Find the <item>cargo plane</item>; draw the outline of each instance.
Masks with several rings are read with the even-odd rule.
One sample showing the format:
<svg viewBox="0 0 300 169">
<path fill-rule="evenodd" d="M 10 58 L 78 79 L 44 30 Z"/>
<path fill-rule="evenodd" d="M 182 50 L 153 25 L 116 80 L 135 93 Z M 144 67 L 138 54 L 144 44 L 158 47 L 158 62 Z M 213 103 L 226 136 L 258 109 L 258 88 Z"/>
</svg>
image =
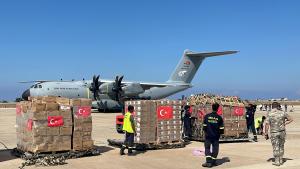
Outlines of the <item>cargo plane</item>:
<svg viewBox="0 0 300 169">
<path fill-rule="evenodd" d="M 162 83 L 148 82 L 143 82 L 123 81 L 123 76 L 118 76 L 113 80 L 100 79 L 99 76 L 94 76 L 92 80 L 72 81 L 49 81 L 45 80 L 33 81 L 31 83 L 36 83 L 30 87 L 30 88 L 23 92 L 22 97 L 25 101 L 31 96 L 54 96 L 70 98 L 89 98 L 93 99 L 93 107 L 101 111 L 109 110 L 110 111 L 118 111 L 122 110 L 124 101 L 128 100 L 145 99 L 162 99 L 192 87 L 191 82 L 200 66 L 205 59 L 205 58 L 210 57 L 231 54 L 237 53 L 237 51 L 207 52 L 202 52 L 202 53 L 185 50 L 180 61 L 168 80 Z M 31 82 L 20 82 L 23 83 L 29 83 Z"/>
</svg>

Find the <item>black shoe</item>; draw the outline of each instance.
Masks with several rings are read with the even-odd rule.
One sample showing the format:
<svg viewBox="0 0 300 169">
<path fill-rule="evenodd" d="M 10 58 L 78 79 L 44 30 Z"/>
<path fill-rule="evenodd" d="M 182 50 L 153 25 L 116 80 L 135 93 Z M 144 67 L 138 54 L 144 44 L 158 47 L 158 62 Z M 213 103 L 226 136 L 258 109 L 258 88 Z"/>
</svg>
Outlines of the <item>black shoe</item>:
<svg viewBox="0 0 300 169">
<path fill-rule="evenodd" d="M 207 163 L 207 162 L 203 164 L 202 163 L 202 167 L 210 168 L 213 167 L 212 163 Z"/>
<path fill-rule="evenodd" d="M 125 155 L 124 150 L 126 149 L 121 148 L 120 151 L 120 155 L 122 155 L 120 156 Z"/>
<path fill-rule="evenodd" d="M 132 149 L 129 149 L 128 152 L 129 155 L 132 155 L 133 153 Z"/>
</svg>

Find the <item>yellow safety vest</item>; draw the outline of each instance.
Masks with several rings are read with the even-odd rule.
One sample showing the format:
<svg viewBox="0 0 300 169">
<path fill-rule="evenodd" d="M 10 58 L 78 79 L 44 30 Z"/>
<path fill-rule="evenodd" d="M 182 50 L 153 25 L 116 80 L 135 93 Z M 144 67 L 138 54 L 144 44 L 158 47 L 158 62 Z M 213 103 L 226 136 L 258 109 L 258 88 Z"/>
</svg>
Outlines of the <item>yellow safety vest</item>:
<svg viewBox="0 0 300 169">
<path fill-rule="evenodd" d="M 259 128 L 262 122 L 262 117 L 259 117 L 255 119 L 255 128 Z"/>
<path fill-rule="evenodd" d="M 127 132 L 128 133 L 134 133 L 132 126 L 131 120 L 130 119 L 131 113 L 129 112 L 127 112 L 124 117 L 123 127 L 123 131 Z"/>
</svg>

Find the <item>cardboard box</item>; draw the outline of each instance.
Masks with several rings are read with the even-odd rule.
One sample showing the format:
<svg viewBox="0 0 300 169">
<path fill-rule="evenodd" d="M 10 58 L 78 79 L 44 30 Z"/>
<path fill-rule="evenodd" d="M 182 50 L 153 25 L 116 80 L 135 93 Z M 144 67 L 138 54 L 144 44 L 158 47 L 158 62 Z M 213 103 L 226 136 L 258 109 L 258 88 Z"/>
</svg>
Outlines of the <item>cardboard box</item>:
<svg viewBox="0 0 300 169">
<path fill-rule="evenodd" d="M 82 148 L 87 150 L 93 148 L 94 142 L 91 140 L 87 140 L 89 141 L 83 141 L 82 144 Z"/>
<path fill-rule="evenodd" d="M 79 99 L 70 99 L 70 105 L 73 106 L 81 106 L 81 100 Z"/>
<path fill-rule="evenodd" d="M 72 127 L 60 127 L 59 135 L 60 134 L 62 136 L 71 136 L 72 134 Z"/>
<path fill-rule="evenodd" d="M 54 111 L 58 111 L 59 109 L 59 104 L 58 104 L 54 102 L 53 103 L 51 102 L 52 103 L 47 103 L 46 106 L 45 110 L 50 112 Z"/>
<path fill-rule="evenodd" d="M 35 120 L 44 121 L 42 120 L 47 120 L 47 112 L 45 111 L 39 111 L 37 112 L 33 112 L 32 115 L 33 113 L 32 119 Z"/>
<path fill-rule="evenodd" d="M 90 115 L 86 116 L 74 117 L 73 114 L 69 99 L 64 98 L 50 97 L 35 97 L 28 101 L 24 101 L 17 104 L 18 108 L 16 111 L 16 120 L 17 144 L 18 148 L 26 152 L 27 151 L 34 153 L 52 152 L 74 150 L 81 151 L 86 150 L 91 148 L 93 144 L 92 137 L 92 118 Z M 55 127 L 48 127 L 48 116 L 62 116 L 64 122 L 63 126 Z M 79 105 L 80 107 L 81 103 L 88 107 L 92 100 L 86 99 L 76 99 L 71 103 Z M 74 146 L 71 147 L 73 142 Z M 72 129 L 74 124 L 74 130 Z"/>
<path fill-rule="evenodd" d="M 58 97 L 56 99 L 56 103 L 60 104 L 58 105 L 70 106 L 70 99 L 66 98 Z"/>
<path fill-rule="evenodd" d="M 80 106 L 91 106 L 92 104 L 92 100 L 90 99 L 86 99 L 82 98 L 81 101 Z"/>
<path fill-rule="evenodd" d="M 56 136 L 60 134 L 60 132 L 59 127 L 47 127 L 47 135 L 50 136 Z"/>
<path fill-rule="evenodd" d="M 46 109 L 46 104 L 45 103 L 41 103 L 33 102 L 31 106 L 30 112 L 31 111 L 32 112 L 39 112 L 47 110 Z M 25 110 L 26 109 L 25 106 L 26 106 L 25 104 L 23 108 Z"/>
<path fill-rule="evenodd" d="M 83 141 L 81 137 L 74 137 L 72 141 L 73 143 L 73 150 L 82 150 L 83 148 L 83 143 L 82 145 Z"/>
<path fill-rule="evenodd" d="M 57 97 L 55 96 L 44 96 L 40 99 L 44 102 L 47 103 L 52 103 L 56 102 Z"/>
</svg>

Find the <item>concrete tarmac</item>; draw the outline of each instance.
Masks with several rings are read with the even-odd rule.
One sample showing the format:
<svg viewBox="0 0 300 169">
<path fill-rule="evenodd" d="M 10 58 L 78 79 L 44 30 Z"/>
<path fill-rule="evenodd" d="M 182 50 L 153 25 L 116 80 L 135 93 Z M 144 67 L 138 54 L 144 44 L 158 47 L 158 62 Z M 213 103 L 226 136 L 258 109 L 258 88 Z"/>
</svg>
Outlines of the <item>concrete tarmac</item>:
<svg viewBox="0 0 300 169">
<path fill-rule="evenodd" d="M 46 167 L 48 169 L 81 169 L 85 168 L 94 169 L 176 169 L 189 169 L 202 168 L 201 164 L 205 161 L 205 156 L 193 156 L 193 150 L 204 150 L 202 142 L 193 142 L 185 147 L 180 149 L 160 150 L 154 150 L 143 152 L 136 152 L 134 156 L 119 156 L 119 149 L 108 146 L 107 139 L 122 139 L 123 135 L 118 134 L 115 129 L 115 113 L 93 113 L 93 136 L 96 146 L 99 146 L 101 152 L 100 156 L 68 160 L 66 165 L 53 167 Z M 259 142 L 227 143 L 221 144 L 218 163 L 222 165 L 213 168 L 220 169 L 275 169 L 279 168 L 284 169 L 300 169 L 300 107 L 295 107 L 295 112 L 289 113 L 294 119 L 294 122 L 287 127 L 287 139 L 285 149 L 285 157 L 286 161 L 284 165 L 280 167 L 272 166 L 272 149 L 270 140 L 266 141 L 263 137 L 259 136 Z M 0 141 L 4 143 L 9 149 L 16 147 L 15 116 L 15 109 L 0 109 Z M 0 143 L 0 169 L 16 169 L 22 164 L 23 160 L 13 157 Z M 25 168 L 32 169 L 45 169 L 45 167 L 40 167 L 31 166 Z M 257 116 L 262 116 L 266 112 L 256 112 Z"/>
</svg>

